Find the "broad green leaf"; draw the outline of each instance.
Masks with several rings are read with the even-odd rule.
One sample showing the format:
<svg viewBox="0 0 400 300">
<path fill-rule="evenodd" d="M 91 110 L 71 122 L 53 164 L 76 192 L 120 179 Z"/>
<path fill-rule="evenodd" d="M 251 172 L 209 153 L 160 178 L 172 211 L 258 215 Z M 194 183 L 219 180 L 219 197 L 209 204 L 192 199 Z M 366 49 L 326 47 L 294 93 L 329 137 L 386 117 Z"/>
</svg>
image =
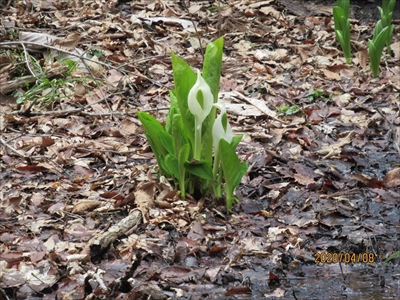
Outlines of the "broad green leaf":
<svg viewBox="0 0 400 300">
<path fill-rule="evenodd" d="M 382 3 L 382 9 L 385 15 L 389 13 L 394 11 L 395 3 L 396 5 L 396 0 L 390 0 L 392 1 L 387 0 L 383 0 Z M 379 7 L 378 8 L 379 10 Z"/>
<path fill-rule="evenodd" d="M 174 115 L 180 113 L 178 104 L 177 99 L 173 91 L 169 91 L 171 105 L 167 115 L 165 129 L 168 133 L 172 134 L 172 120 Z"/>
<path fill-rule="evenodd" d="M 174 176 L 166 165 L 165 162 L 165 156 L 161 156 L 157 150 L 155 150 L 156 148 L 154 142 L 151 137 L 147 134 L 145 134 L 146 137 L 152 149 L 161 173 L 168 177 Z"/>
<path fill-rule="evenodd" d="M 379 72 L 379 65 L 383 49 L 385 45 L 387 37 L 390 31 L 390 27 L 386 27 L 371 41 L 370 39 L 368 42 L 371 67 L 371 71 L 372 71 L 374 77 L 378 76 Z"/>
<path fill-rule="evenodd" d="M 234 182 L 236 185 L 237 186 L 239 185 L 241 181 L 243 176 L 247 173 L 248 169 L 248 164 L 245 162 L 240 162 L 239 169 L 239 173 L 238 171 L 237 176 Z"/>
<path fill-rule="evenodd" d="M 369 51 L 370 57 L 370 61 L 371 65 L 378 65 L 379 63 L 379 59 L 381 58 L 377 55 L 377 51 L 378 52 L 374 42 L 372 40 L 368 40 Z M 371 67 L 372 69 L 372 66 Z"/>
<path fill-rule="evenodd" d="M 218 102 L 218 97 L 222 64 L 223 48 L 224 41 L 223 36 L 213 42 L 208 44 L 206 50 L 203 66 L 203 72 L 202 76 L 209 86 L 214 97 L 214 103 Z M 214 122 L 216 114 L 216 109 L 217 108 L 213 107 L 210 113 L 203 123 L 202 132 L 202 145 L 203 150 L 202 154 L 202 158 L 208 161 L 212 161 L 212 129 Z"/>
<path fill-rule="evenodd" d="M 349 21 L 348 17 L 346 17 L 342 15 L 340 19 L 341 27 L 342 32 L 345 37 L 345 35 L 347 30 L 349 30 L 348 25 L 347 27 L 347 22 Z"/>
<path fill-rule="evenodd" d="M 346 63 L 351 63 L 351 55 L 350 32 L 350 23 L 348 15 L 349 13 L 349 9 L 350 5 L 348 0 L 344 0 L 342 1 L 337 1 L 337 5 L 333 9 L 334 20 L 335 32 L 337 39 L 342 49 L 346 59 Z"/>
<path fill-rule="evenodd" d="M 184 163 L 188 161 L 190 152 L 190 146 L 189 144 L 185 144 L 180 148 L 179 155 L 179 165 L 181 169 L 180 171 L 184 171 L 185 170 L 184 165 Z"/>
<path fill-rule="evenodd" d="M 212 167 L 210 162 L 204 161 L 198 161 L 194 162 L 185 162 L 185 169 L 190 173 L 200 178 L 207 180 L 213 180 Z"/>
<path fill-rule="evenodd" d="M 387 12 L 393 12 L 395 7 L 396 1 L 397 0 L 391 0 L 387 8 L 386 9 Z M 383 3 L 387 2 L 388 1 L 384 0 Z"/>
<path fill-rule="evenodd" d="M 385 15 L 383 9 L 382 8 L 378 6 L 377 8 L 378 8 L 381 18 L 382 19 L 384 19 Z"/>
<path fill-rule="evenodd" d="M 165 159 L 165 163 L 166 167 L 170 173 L 172 175 L 177 179 L 179 180 L 180 176 L 179 168 L 178 164 L 178 160 L 175 156 L 168 154 L 167 154 Z"/>
<path fill-rule="evenodd" d="M 247 171 L 247 163 L 243 162 L 240 162 L 238 156 L 233 148 L 228 142 L 221 138 L 219 147 L 220 151 L 221 161 L 222 167 L 225 178 L 226 188 L 225 186 L 226 194 L 226 198 L 230 199 L 234 198 L 233 195 L 235 189 L 239 184 L 243 176 Z M 232 202 L 227 201 L 227 208 L 231 209 Z"/>
<path fill-rule="evenodd" d="M 389 27 L 385 27 L 378 35 L 374 41 L 375 46 L 377 50 L 379 53 L 379 57 L 380 57 L 384 46 L 385 46 L 387 35 L 388 35 L 390 31 Z"/>
<path fill-rule="evenodd" d="M 174 93 L 178 102 L 179 110 L 182 116 L 182 119 L 186 129 L 187 135 L 192 145 L 194 145 L 194 117 L 191 113 L 188 108 L 188 95 L 190 90 L 196 82 L 197 76 L 190 66 L 183 60 L 177 56 L 172 51 L 171 55 L 173 71 L 174 83 L 175 88 Z"/>
<path fill-rule="evenodd" d="M 351 51 L 350 32 L 350 20 L 347 18 L 343 33 L 344 45 L 343 49 L 346 60 L 346 61 L 349 65 L 351 62 Z"/>
<path fill-rule="evenodd" d="M 337 9 L 334 8 L 334 14 L 336 14 L 335 22 L 340 29 L 335 30 L 336 37 L 342 49 L 345 56 L 346 60 L 347 63 L 351 63 L 351 53 L 350 32 L 350 23 L 349 19 L 343 16 L 343 12 L 340 7 L 335 8 Z M 335 26 L 336 29 L 336 25 Z"/>
<path fill-rule="evenodd" d="M 335 30 L 335 33 L 338 41 L 342 48 L 343 48 L 344 42 L 344 40 L 342 32 L 338 30 Z"/>
<path fill-rule="evenodd" d="M 343 32 L 336 30 L 338 31 L 335 31 L 337 39 L 339 42 L 343 51 L 344 55 L 346 59 L 346 63 L 350 64 L 351 62 L 351 53 L 350 44 L 349 40 L 347 43 L 346 41 L 342 33 Z"/>
<path fill-rule="evenodd" d="M 165 156 L 164 158 L 160 158 L 159 162 L 158 160 L 158 165 L 161 171 L 165 176 L 169 178 L 169 177 L 173 177 L 173 173 L 170 171 L 165 162 Z"/>
<path fill-rule="evenodd" d="M 382 27 L 386 27 L 391 25 L 392 17 L 392 13 L 387 14 L 389 15 L 384 15 L 381 19 L 382 23 Z"/>
<path fill-rule="evenodd" d="M 222 37 L 212 42 L 207 45 L 203 66 L 203 71 L 202 75 L 205 80 L 210 87 L 212 93 L 214 97 L 214 103 L 216 103 L 218 99 L 219 87 L 221 71 L 222 63 L 222 59 L 224 39 Z"/>
<path fill-rule="evenodd" d="M 152 147 L 153 151 L 157 153 L 160 157 L 164 157 L 167 153 L 167 151 L 163 145 L 160 139 L 160 132 L 165 131 L 162 125 L 152 116 L 144 112 L 137 112 L 138 117 L 142 124 L 145 130 L 147 135 L 150 137 L 153 143 Z"/>
<path fill-rule="evenodd" d="M 236 149 L 238 144 L 239 144 L 243 136 L 243 134 L 235 136 L 233 136 L 231 143 L 231 147 L 234 149 Z"/>
<path fill-rule="evenodd" d="M 380 19 L 376 24 L 374 30 L 373 37 L 373 39 L 375 42 L 378 36 L 380 32 L 381 33 L 383 29 L 382 22 Z"/>
<path fill-rule="evenodd" d="M 159 136 L 161 142 L 170 155 L 175 155 L 175 149 L 174 140 L 173 136 L 168 133 L 165 131 L 160 131 Z"/>
<path fill-rule="evenodd" d="M 334 23 L 334 29 L 337 30 L 343 30 L 341 21 L 342 17 L 346 17 L 344 10 L 340 7 L 339 6 L 335 6 L 333 9 Z"/>
<path fill-rule="evenodd" d="M 347 18 L 348 17 L 350 9 L 350 0 L 337 0 L 337 1 L 336 5 L 343 9 L 344 10 L 344 14 Z"/>
<path fill-rule="evenodd" d="M 174 139 L 176 154 L 177 157 L 179 155 L 178 151 L 179 152 L 182 146 L 188 143 L 189 143 L 189 139 L 187 138 L 185 128 L 182 120 L 182 116 L 179 114 L 177 114 L 173 116 L 173 122 L 172 135 Z M 189 154 L 190 152 L 190 145 L 188 145 L 189 147 Z"/>
</svg>

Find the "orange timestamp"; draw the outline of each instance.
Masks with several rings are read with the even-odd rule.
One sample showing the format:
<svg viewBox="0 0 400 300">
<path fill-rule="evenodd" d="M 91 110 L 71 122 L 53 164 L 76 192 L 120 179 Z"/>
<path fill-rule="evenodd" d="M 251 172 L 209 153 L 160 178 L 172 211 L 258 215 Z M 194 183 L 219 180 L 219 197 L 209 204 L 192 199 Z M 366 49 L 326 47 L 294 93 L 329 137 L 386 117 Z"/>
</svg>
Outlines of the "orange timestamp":
<svg viewBox="0 0 400 300">
<path fill-rule="evenodd" d="M 352 253 L 342 252 L 338 253 L 322 252 L 318 252 L 314 254 L 315 259 L 314 260 L 315 264 L 324 263 L 330 264 L 333 263 L 374 263 L 375 261 L 375 257 L 374 253 Z"/>
</svg>

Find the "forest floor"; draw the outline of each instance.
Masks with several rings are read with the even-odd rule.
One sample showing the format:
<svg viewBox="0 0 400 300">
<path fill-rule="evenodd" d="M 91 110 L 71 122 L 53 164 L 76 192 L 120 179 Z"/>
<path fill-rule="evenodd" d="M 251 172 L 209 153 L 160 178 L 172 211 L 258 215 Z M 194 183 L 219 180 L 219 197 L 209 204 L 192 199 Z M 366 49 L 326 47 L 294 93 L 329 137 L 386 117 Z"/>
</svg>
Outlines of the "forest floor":
<svg viewBox="0 0 400 300">
<path fill-rule="evenodd" d="M 0 299 L 367 299 L 400 299 L 400 258 L 395 255 L 400 249 L 400 11 L 398 1 L 393 20 L 392 56 L 384 50 L 378 77 L 373 79 L 369 65 L 368 44 L 379 16 L 376 1 L 351 1 L 352 63 L 346 64 L 333 29 L 332 8 L 336 1 L 265 0 L 203 1 L 140 0 L 136 1 L 64 0 L 28 1 L 3 1 L 0 13 Z M 164 121 L 169 107 L 169 90 L 174 89 L 170 53 L 174 51 L 194 68 L 201 69 L 206 44 L 222 36 L 225 40 L 219 100 L 225 104 L 235 134 L 244 134 L 237 149 L 240 159 L 248 163 L 248 171 L 236 191 L 239 201 L 228 214 L 224 205 L 204 197 L 181 200 L 168 181 L 157 178 L 157 165 L 136 114 L 138 110 L 149 112 L 159 120 Z"/>
</svg>

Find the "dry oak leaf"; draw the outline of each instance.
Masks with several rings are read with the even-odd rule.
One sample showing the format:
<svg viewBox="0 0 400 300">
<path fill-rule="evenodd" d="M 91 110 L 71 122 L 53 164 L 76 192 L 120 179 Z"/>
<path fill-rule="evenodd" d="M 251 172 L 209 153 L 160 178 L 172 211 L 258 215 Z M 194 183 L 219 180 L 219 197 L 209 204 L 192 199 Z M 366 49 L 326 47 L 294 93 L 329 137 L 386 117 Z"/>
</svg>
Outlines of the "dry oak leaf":
<svg viewBox="0 0 400 300">
<path fill-rule="evenodd" d="M 344 146 L 351 143 L 351 137 L 353 133 L 353 131 L 346 136 L 346 137 L 342 139 L 337 143 L 336 144 L 332 144 L 321 150 L 317 151 L 317 153 L 322 155 L 326 154 L 323 158 L 325 159 L 333 157 L 340 155 L 341 152 L 343 147 Z"/>
<path fill-rule="evenodd" d="M 337 81 L 341 80 L 341 79 L 340 75 L 334 72 L 330 71 L 326 69 L 324 69 L 323 72 L 326 78 L 327 76 L 327 79 L 332 80 L 337 80 Z"/>
<path fill-rule="evenodd" d="M 383 181 L 384 185 L 389 188 L 400 186 L 400 168 L 396 168 L 388 172 L 385 177 Z"/>
<path fill-rule="evenodd" d="M 72 213 L 75 214 L 83 214 L 96 208 L 100 206 L 101 204 L 101 202 L 96 200 L 81 200 L 75 204 L 72 210 Z"/>
</svg>

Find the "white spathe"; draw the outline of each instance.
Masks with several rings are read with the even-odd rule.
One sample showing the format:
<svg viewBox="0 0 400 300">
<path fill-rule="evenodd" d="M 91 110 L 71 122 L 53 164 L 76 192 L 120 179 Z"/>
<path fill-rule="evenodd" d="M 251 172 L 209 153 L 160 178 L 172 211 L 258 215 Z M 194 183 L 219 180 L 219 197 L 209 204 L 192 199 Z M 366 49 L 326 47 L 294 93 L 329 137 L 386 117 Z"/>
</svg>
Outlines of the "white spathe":
<svg viewBox="0 0 400 300">
<path fill-rule="evenodd" d="M 218 108 L 220 111 L 220 113 L 215 120 L 212 130 L 213 140 L 214 150 L 216 154 L 218 151 L 219 143 L 221 139 L 225 139 L 228 143 L 231 143 L 233 136 L 232 130 L 230 125 L 228 121 L 226 110 L 224 105 L 222 104 L 214 104 L 214 106 Z"/>
<path fill-rule="evenodd" d="M 201 75 L 199 70 L 197 70 L 197 78 L 196 82 L 189 92 L 188 97 L 188 107 L 190 111 L 194 116 L 196 120 L 196 130 L 199 130 L 204 120 L 209 114 L 212 108 L 214 98 L 209 86 Z"/>
</svg>

